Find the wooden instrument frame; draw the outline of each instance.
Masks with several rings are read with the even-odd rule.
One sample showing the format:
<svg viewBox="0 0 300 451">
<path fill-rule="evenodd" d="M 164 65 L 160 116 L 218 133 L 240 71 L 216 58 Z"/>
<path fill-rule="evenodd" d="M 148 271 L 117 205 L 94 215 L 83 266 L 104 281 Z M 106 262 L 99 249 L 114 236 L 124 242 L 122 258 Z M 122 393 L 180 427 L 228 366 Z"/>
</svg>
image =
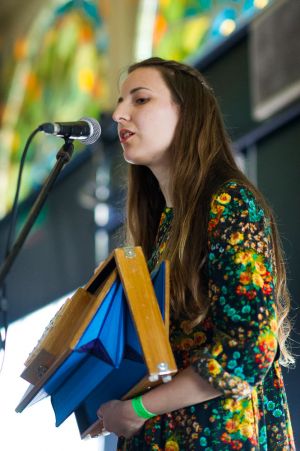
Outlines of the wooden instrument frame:
<svg viewBox="0 0 300 451">
<path fill-rule="evenodd" d="M 20 376 L 31 384 L 15 410 L 20 413 L 28 406 L 48 396 L 43 387 L 48 380 L 57 370 L 74 349 L 108 292 L 115 280 L 119 277 L 124 289 L 126 298 L 140 343 L 149 376 L 144 378 L 122 398 L 127 399 L 145 391 L 162 382 L 166 382 L 178 371 L 168 337 L 169 329 L 170 290 L 169 281 L 169 266 L 166 261 L 165 306 L 165 317 L 163 322 L 162 317 L 148 269 L 141 247 L 125 247 L 115 249 L 112 253 L 97 269 L 94 274 L 83 288 L 79 288 L 71 298 L 67 299 L 48 326 L 38 343 L 25 362 L 25 369 Z M 81 434 L 82 439 L 88 436 L 95 437 L 104 431 L 101 422 L 97 421 Z"/>
</svg>

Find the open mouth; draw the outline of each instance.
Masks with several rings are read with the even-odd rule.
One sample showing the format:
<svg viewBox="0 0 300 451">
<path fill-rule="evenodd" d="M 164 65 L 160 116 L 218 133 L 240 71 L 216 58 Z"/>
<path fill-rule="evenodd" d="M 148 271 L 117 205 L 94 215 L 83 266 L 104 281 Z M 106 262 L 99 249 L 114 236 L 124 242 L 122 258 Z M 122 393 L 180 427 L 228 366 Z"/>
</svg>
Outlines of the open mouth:
<svg viewBox="0 0 300 451">
<path fill-rule="evenodd" d="M 121 144 L 122 143 L 127 142 L 131 137 L 132 136 L 135 134 L 129 130 L 125 129 L 121 129 L 123 130 L 120 130 L 119 135 Z"/>
</svg>

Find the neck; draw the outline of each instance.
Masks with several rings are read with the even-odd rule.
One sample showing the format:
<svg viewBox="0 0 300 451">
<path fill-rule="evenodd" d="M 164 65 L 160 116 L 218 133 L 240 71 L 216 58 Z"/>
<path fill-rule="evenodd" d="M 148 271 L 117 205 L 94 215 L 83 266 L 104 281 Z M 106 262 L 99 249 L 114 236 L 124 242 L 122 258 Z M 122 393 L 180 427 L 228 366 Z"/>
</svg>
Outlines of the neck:
<svg viewBox="0 0 300 451">
<path fill-rule="evenodd" d="M 169 181 L 167 182 L 160 182 L 160 188 L 162 192 L 166 202 L 166 206 L 169 207 L 173 207 L 173 203 L 172 198 L 169 191 Z"/>
<path fill-rule="evenodd" d="M 173 207 L 173 203 L 169 185 L 170 185 L 170 180 L 169 167 L 161 168 L 157 169 L 150 168 L 152 172 L 157 179 L 158 180 L 161 191 L 165 199 L 166 205 L 168 207 Z"/>
</svg>

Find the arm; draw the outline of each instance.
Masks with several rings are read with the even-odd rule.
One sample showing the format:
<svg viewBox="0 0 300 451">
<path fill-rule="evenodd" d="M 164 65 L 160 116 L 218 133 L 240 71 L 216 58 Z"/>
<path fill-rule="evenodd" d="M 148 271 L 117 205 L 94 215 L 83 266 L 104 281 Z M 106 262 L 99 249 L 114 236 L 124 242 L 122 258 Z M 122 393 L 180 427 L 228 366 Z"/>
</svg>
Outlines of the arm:
<svg viewBox="0 0 300 451">
<path fill-rule="evenodd" d="M 158 414 L 162 414 L 192 405 L 203 402 L 216 397 L 220 396 L 221 393 L 212 386 L 209 382 L 198 375 L 192 366 L 191 366 L 181 371 L 173 378 L 171 382 L 161 385 L 143 395 L 143 403 L 147 409 Z"/>
<path fill-rule="evenodd" d="M 252 195 L 247 191 L 233 186 L 214 198 L 210 212 L 209 233 L 208 275 L 209 279 L 209 294 L 211 305 L 210 313 L 214 326 L 212 339 L 209 344 L 196 351 L 192 357 L 193 365 L 176 376 L 173 381 L 153 389 L 143 396 L 143 403 L 149 411 L 160 414 L 205 401 L 221 395 L 239 398 L 249 396 L 253 386 L 261 381 L 275 358 L 277 343 L 276 335 L 277 327 L 274 298 L 274 287 L 272 275 L 272 256 L 270 231 L 263 212 L 256 203 Z M 114 405 L 124 412 L 135 426 L 124 431 L 120 435 L 129 436 L 138 431 L 145 421 L 137 418 L 129 402 L 113 401 Z M 116 422 L 116 412 L 112 412 L 110 402 L 101 408 L 106 428 L 117 433 L 120 429 Z M 123 422 L 122 414 L 118 421 Z"/>
<path fill-rule="evenodd" d="M 220 392 L 218 391 L 204 379 L 196 373 L 192 367 L 188 367 L 173 378 L 170 382 L 161 385 L 143 395 L 143 403 L 147 410 L 154 412 L 158 415 L 201 402 L 220 396 Z M 102 405 L 98 411 L 98 416 L 103 418 L 104 427 L 108 431 L 113 432 L 119 436 L 129 437 L 138 431 L 143 425 L 145 420 L 137 416 L 132 407 L 131 400 L 125 401 L 119 401 L 115 400 Z"/>
<path fill-rule="evenodd" d="M 225 395 L 238 399 L 249 396 L 253 387 L 262 381 L 273 362 L 277 352 L 277 325 L 273 273 L 273 254 L 270 225 L 263 211 L 257 203 L 251 192 L 233 182 L 226 185 L 225 190 L 214 197 L 209 218 L 209 237 L 208 260 L 209 295 L 211 304 L 210 315 L 214 326 L 212 340 L 194 356 L 194 366 L 199 374 Z"/>
</svg>

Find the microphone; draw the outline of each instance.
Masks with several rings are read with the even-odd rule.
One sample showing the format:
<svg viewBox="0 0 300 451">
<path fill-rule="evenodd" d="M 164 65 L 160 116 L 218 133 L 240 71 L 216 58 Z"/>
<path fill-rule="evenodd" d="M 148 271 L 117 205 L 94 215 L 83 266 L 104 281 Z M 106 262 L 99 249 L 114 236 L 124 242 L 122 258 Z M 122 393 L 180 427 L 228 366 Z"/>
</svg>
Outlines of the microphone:
<svg viewBox="0 0 300 451">
<path fill-rule="evenodd" d="M 82 117 L 79 121 L 75 122 L 61 122 L 45 123 L 40 125 L 39 129 L 47 134 L 54 135 L 60 137 L 65 137 L 71 139 L 75 139 L 87 144 L 91 144 L 97 141 L 101 134 L 101 127 L 99 123 L 96 119 L 88 117 Z"/>
</svg>

